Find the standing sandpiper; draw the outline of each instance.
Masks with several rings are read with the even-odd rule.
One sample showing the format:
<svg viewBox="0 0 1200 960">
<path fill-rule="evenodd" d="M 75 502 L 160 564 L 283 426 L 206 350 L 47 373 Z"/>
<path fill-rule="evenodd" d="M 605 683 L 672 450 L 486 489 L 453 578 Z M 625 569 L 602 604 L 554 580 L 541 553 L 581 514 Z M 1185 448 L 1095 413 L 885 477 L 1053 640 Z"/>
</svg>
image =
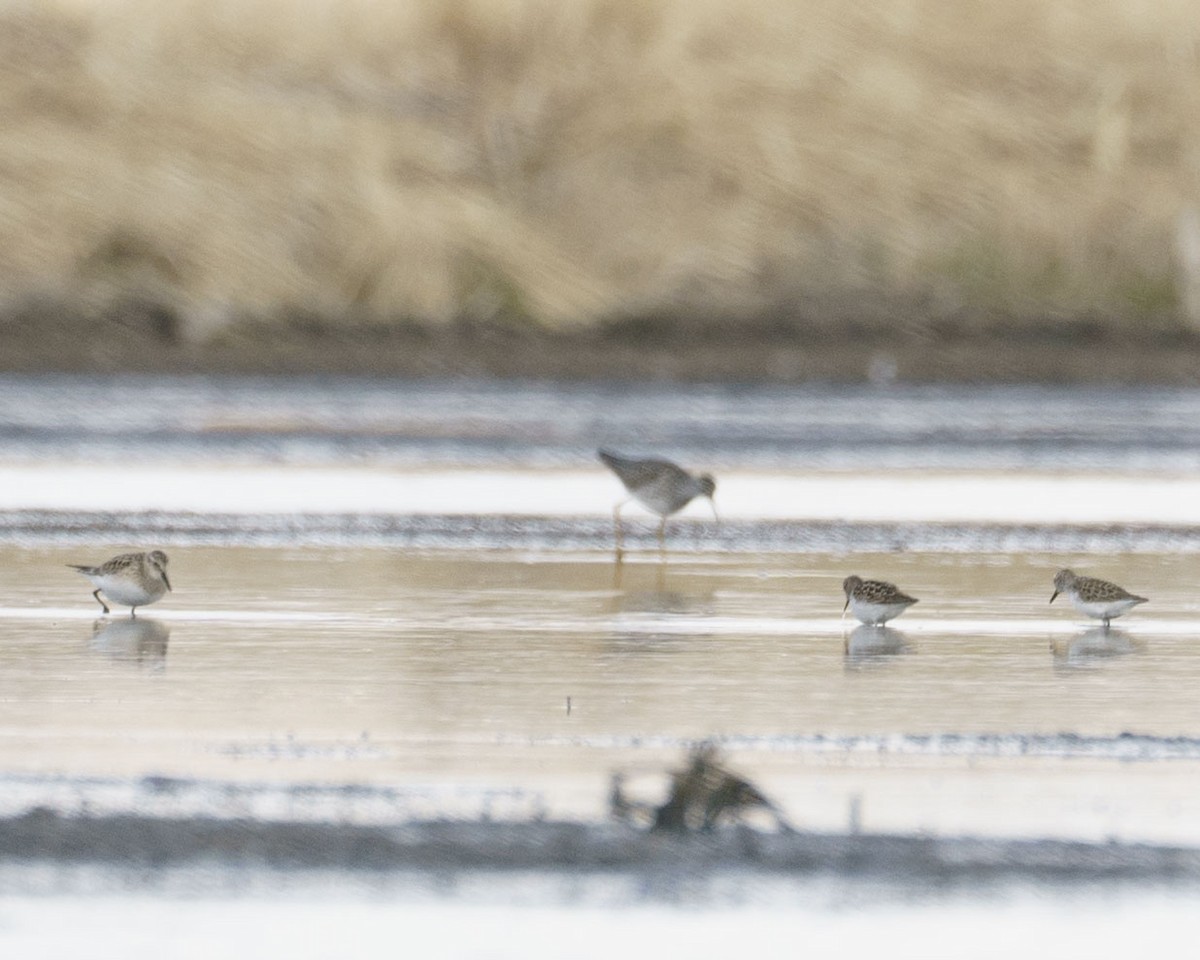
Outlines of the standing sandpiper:
<svg viewBox="0 0 1200 960">
<path fill-rule="evenodd" d="M 98 566 L 69 565 L 87 577 L 95 588 L 93 595 L 102 607 L 105 615 L 111 612 L 100 595 L 102 591 L 112 603 L 131 606 L 131 617 L 136 617 L 136 608 L 155 602 L 163 597 L 171 588 L 166 571 L 168 559 L 164 552 L 156 550 L 148 553 L 134 553 L 119 555 Z"/>
<path fill-rule="evenodd" d="M 848 607 L 855 617 L 865 624 L 880 625 L 901 614 L 918 600 L 903 593 L 892 583 L 876 580 L 865 580 L 853 575 L 844 579 L 843 588 L 846 597 L 846 603 L 843 609 L 843 617 Z"/>
<path fill-rule="evenodd" d="M 1093 577 L 1079 576 L 1069 569 L 1062 569 L 1054 576 L 1054 591 L 1050 599 L 1051 604 L 1060 593 L 1065 594 L 1079 611 L 1090 617 L 1102 620 L 1105 628 L 1109 628 L 1110 620 L 1122 615 L 1138 604 L 1147 602 L 1147 598 L 1131 594 L 1123 588 L 1111 582 Z"/>
<path fill-rule="evenodd" d="M 670 461 L 659 459 L 631 459 L 600 449 L 598 456 L 618 477 L 631 496 L 614 505 L 614 518 L 617 556 L 622 554 L 622 533 L 620 521 L 620 509 L 631 500 L 635 500 L 660 517 L 658 532 L 660 550 L 665 550 L 665 529 L 667 518 L 682 509 L 697 496 L 707 497 L 717 519 L 714 495 L 716 483 L 710 474 L 693 475 Z"/>
</svg>

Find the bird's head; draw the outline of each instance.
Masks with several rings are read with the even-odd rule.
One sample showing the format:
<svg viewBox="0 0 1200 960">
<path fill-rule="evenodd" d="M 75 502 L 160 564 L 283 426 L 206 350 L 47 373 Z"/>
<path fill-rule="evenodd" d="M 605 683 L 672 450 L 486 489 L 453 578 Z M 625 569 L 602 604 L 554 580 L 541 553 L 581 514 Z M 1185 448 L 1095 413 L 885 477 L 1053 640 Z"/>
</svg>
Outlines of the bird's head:
<svg viewBox="0 0 1200 960">
<path fill-rule="evenodd" d="M 1053 603 L 1057 596 L 1061 593 L 1069 590 L 1075 582 L 1076 576 L 1070 569 L 1062 569 L 1054 576 L 1054 591 L 1050 599 L 1050 603 Z"/>
<path fill-rule="evenodd" d="M 162 550 L 154 550 L 147 555 L 147 561 L 161 576 L 168 591 L 172 590 L 167 574 L 168 557 Z"/>
<path fill-rule="evenodd" d="M 863 581 L 858 575 L 852 575 L 844 579 L 842 586 L 846 597 L 846 602 L 843 609 L 843 614 L 845 613 L 849 605 L 854 590 L 861 586 Z"/>
</svg>

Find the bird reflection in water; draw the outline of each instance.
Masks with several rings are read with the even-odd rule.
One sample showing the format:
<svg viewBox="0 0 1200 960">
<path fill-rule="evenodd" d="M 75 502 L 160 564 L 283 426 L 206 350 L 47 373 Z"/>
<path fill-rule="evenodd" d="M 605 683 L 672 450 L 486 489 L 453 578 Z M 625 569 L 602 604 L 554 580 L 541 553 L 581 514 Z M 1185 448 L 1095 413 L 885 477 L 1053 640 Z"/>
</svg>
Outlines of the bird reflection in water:
<svg viewBox="0 0 1200 960">
<path fill-rule="evenodd" d="M 1144 645 L 1124 631 L 1111 627 L 1097 626 L 1084 631 L 1067 641 L 1052 639 L 1050 645 L 1055 670 L 1068 671 L 1097 667 L 1103 663 L 1141 651 Z"/>
<path fill-rule="evenodd" d="M 617 608 L 624 613 L 680 616 L 689 615 L 699 615 L 703 613 L 702 604 L 706 598 L 692 596 L 676 591 L 638 591 L 622 593 L 617 600 Z"/>
<path fill-rule="evenodd" d="M 89 641 L 89 647 L 92 652 L 104 655 L 116 661 L 133 663 L 155 670 L 164 670 L 170 629 L 167 624 L 159 620 L 145 618 L 135 619 L 97 620 L 93 626 L 93 633 Z"/>
<path fill-rule="evenodd" d="M 846 638 L 844 646 L 844 659 L 847 667 L 858 668 L 887 662 L 911 650 L 905 634 L 899 630 L 876 624 L 863 624 L 858 627 Z"/>
<path fill-rule="evenodd" d="M 713 614 L 714 590 L 704 581 L 677 574 L 668 579 L 666 562 L 661 561 L 651 564 L 617 564 L 610 610 L 619 620 L 635 618 L 641 627 L 648 620 L 688 617 L 704 618 Z"/>
<path fill-rule="evenodd" d="M 638 580 L 646 579 L 640 574 L 652 564 L 629 564 L 623 562 L 617 562 L 613 567 L 613 589 L 619 591 L 625 589 L 626 579 L 626 566 L 633 566 L 637 569 L 637 573 L 631 573 L 630 578 L 636 576 Z M 659 557 L 652 565 L 654 570 L 654 583 L 656 591 L 666 591 L 668 564 L 665 555 Z"/>
<path fill-rule="evenodd" d="M 705 588 L 695 593 L 672 589 L 643 588 L 617 592 L 611 602 L 613 637 L 619 640 L 637 640 L 640 644 L 649 640 L 668 641 L 710 636 L 709 619 L 714 611 L 713 593 Z"/>
</svg>

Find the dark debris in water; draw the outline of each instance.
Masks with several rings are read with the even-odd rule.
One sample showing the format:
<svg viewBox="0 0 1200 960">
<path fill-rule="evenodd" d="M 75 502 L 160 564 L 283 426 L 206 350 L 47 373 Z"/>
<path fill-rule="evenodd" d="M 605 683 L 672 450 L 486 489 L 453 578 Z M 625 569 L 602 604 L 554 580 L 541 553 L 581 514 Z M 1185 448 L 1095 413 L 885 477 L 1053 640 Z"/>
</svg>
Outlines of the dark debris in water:
<svg viewBox="0 0 1200 960">
<path fill-rule="evenodd" d="M 845 754 L 916 755 L 966 757 L 1026 756 L 1153 762 L 1175 760 L 1200 761 L 1200 736 L 1162 736 L 1129 731 L 1113 736 L 1080 734 L 1072 732 L 1044 733 L 982 733 L 952 732 L 928 734 L 882 733 L 844 734 L 807 733 L 787 734 L 730 734 L 713 738 L 714 743 L 729 750 L 772 751 L 801 754 Z M 676 736 L 629 736 L 556 737 L 538 740 L 520 739 L 522 744 L 539 743 L 571 744 L 610 748 L 659 748 L 686 747 L 687 743 Z"/>
<path fill-rule="evenodd" d="M 725 735 L 714 739 L 715 744 L 730 750 L 775 751 L 791 753 L 909 755 L 960 757 L 993 757 L 1016 756 L 1099 759 L 1126 762 L 1191 761 L 1200 760 L 1200 736 L 1164 736 L 1127 731 L 1114 736 L 1081 734 L 1070 731 L 1054 733 L 983 733 L 953 732 L 926 734 L 884 733 L 842 734 L 808 733 L 760 735 Z M 615 747 L 665 747 L 686 745 L 671 737 L 591 738 L 589 745 Z"/>
<path fill-rule="evenodd" d="M 1083 757 L 1127 761 L 1200 760 L 1200 738 L 1183 736 L 1166 737 L 1126 732 L 1114 737 L 1063 732 L 1047 734 L 986 734 L 952 733 L 920 735 L 909 734 L 842 736 L 816 734 L 794 739 L 793 746 L 799 746 L 802 738 L 805 746 L 817 751 L 904 753 L 950 756 L 1018 756 Z"/>
</svg>

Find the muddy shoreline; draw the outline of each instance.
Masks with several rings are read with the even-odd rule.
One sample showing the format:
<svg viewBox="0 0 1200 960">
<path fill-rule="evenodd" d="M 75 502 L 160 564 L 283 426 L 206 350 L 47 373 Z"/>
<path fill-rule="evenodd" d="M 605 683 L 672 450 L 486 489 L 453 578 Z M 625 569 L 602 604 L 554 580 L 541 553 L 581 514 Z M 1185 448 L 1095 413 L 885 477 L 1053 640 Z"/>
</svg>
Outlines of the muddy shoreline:
<svg viewBox="0 0 1200 960">
<path fill-rule="evenodd" d="M 1021 325 L 966 329 L 888 331 L 875 326 L 808 329 L 762 323 L 730 330 L 728 325 L 632 322 L 596 330 L 556 332 L 474 324 L 437 329 L 402 326 L 352 326 L 319 321 L 238 325 L 200 343 L 182 337 L 170 315 L 150 309 L 87 322 L 50 311 L 0 318 L 0 372 L 152 373 L 356 374 L 380 376 L 532 378 L 565 381 L 639 381 L 797 383 L 840 382 L 1095 384 L 1193 385 L 1200 382 L 1200 335 L 1182 330 L 1134 330 L 1101 323 L 1079 323 L 1047 329 Z"/>
<path fill-rule="evenodd" d="M 1007 878 L 1062 882 L 1107 879 L 1195 882 L 1200 875 L 1200 854 L 1190 848 L 1136 844 L 887 835 L 839 835 L 798 832 L 767 834 L 740 827 L 680 838 L 650 834 L 632 827 L 566 822 L 501 823 L 482 821 L 435 821 L 386 826 L 198 818 L 168 819 L 126 814 L 107 816 L 64 817 L 44 807 L 0 822 L 1 859 L 58 863 L 112 862 L 142 869 L 220 860 L 236 864 L 282 868 L 331 868 L 365 870 L 450 870 L 454 869 L 590 871 L 686 869 L 703 871 L 754 870 L 795 874 L 822 873 L 927 883 L 972 883 Z"/>
</svg>

